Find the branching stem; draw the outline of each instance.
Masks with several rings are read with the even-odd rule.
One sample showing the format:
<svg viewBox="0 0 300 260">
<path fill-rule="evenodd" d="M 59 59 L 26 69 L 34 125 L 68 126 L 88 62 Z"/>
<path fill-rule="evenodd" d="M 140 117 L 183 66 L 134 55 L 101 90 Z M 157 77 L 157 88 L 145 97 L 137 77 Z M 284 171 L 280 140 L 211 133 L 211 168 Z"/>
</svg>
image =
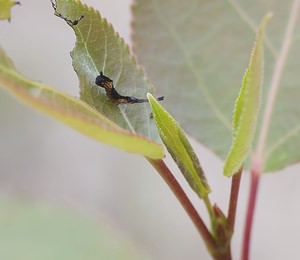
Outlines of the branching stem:
<svg viewBox="0 0 300 260">
<path fill-rule="evenodd" d="M 210 253 L 218 252 L 216 243 L 214 239 L 196 210 L 182 188 L 166 165 L 163 160 L 155 160 L 147 158 L 151 165 L 156 169 L 167 184 L 183 207 L 194 224 L 204 241 Z"/>
</svg>

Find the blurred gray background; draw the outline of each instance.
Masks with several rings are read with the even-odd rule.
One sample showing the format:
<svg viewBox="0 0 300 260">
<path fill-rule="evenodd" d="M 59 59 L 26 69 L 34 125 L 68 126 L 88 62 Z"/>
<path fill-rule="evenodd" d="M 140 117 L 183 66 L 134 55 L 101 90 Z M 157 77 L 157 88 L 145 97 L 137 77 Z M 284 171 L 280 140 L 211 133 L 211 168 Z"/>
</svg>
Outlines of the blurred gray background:
<svg viewBox="0 0 300 260">
<path fill-rule="evenodd" d="M 11 197 L 19 197 L 72 208 L 85 214 L 102 219 L 108 219 L 111 224 L 155 259 L 210 259 L 202 241 L 189 219 L 166 185 L 144 158 L 96 142 L 19 102 L 0 88 L 0 196 L 4 198 Z M 50 1 L 32 0 L 22 0 L 22 6 L 13 7 L 12 22 L 0 21 L 0 43 L 13 60 L 16 67 L 23 75 L 62 90 L 77 97 L 79 90 L 77 76 L 73 70 L 69 53 L 74 45 L 75 37 L 71 29 L 61 20 L 54 16 Z M 296 259 L 300 257 L 298 246 L 300 239 L 300 226 L 299 222 L 300 212 L 300 178 L 299 171 L 300 167 L 296 165 L 288 168 L 279 173 L 266 175 L 262 179 L 259 191 L 257 209 L 255 217 L 251 253 L 252 259 Z M 210 199 L 217 203 L 226 213 L 230 184 L 230 180 L 222 176 L 222 162 L 208 150 L 191 140 L 199 157 L 213 191 Z M 85 3 L 98 9 L 108 20 L 130 46 L 131 0 L 86 0 Z M 249 184 L 249 175 L 246 171 L 242 178 L 237 216 L 236 231 L 233 241 L 233 254 L 236 260 L 239 257 Z M 202 204 L 189 189 L 175 165 L 167 158 L 167 162 L 182 184 L 186 188 L 197 208 L 207 218 Z"/>
</svg>

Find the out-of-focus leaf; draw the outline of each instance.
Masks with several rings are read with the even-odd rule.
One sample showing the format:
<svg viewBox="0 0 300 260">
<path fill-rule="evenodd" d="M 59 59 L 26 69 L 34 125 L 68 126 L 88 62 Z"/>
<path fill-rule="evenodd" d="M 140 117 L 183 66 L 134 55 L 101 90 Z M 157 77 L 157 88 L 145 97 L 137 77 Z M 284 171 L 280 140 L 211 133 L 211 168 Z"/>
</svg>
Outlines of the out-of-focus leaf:
<svg viewBox="0 0 300 260">
<path fill-rule="evenodd" d="M 138 104 L 121 105 L 117 106 L 107 98 L 103 89 L 95 84 L 95 80 L 100 71 L 113 80 L 115 87 L 120 94 L 127 96 L 134 96 L 140 98 L 146 98 L 146 95 L 152 88 L 151 84 L 147 81 L 142 70 L 138 67 L 134 58 L 130 55 L 128 47 L 107 21 L 100 16 L 99 12 L 82 4 L 78 1 L 70 0 L 57 0 L 57 12 L 71 20 L 78 19 L 82 14 L 85 17 L 75 26 L 71 26 L 76 34 L 77 41 L 74 49 L 71 54 L 74 68 L 78 76 L 80 82 L 81 94 L 80 98 L 121 127 L 134 133 L 138 133 L 155 141 L 160 140 L 153 120 L 150 116 L 150 108 L 148 103 Z"/>
<path fill-rule="evenodd" d="M 164 157 L 163 148 L 160 144 L 154 142 L 140 135 L 134 134 L 121 128 L 111 121 L 81 101 L 43 84 L 31 81 L 20 75 L 14 68 L 12 63 L 0 47 L 0 85 L 11 93 L 19 98 L 24 102 L 64 123 L 90 137 L 107 144 L 113 145 L 126 151 L 143 155 L 150 158 L 157 159 Z"/>
<path fill-rule="evenodd" d="M 19 2 L 10 0 L 0 0 L 0 20 L 10 20 L 11 18 L 11 9 L 14 5 L 19 4 L 20 4 Z"/>
<path fill-rule="evenodd" d="M 263 38 L 266 25 L 271 16 L 269 13 L 264 18 L 258 30 L 256 41 L 250 58 L 250 62 L 245 74 L 240 92 L 236 101 L 233 117 L 233 128 L 232 139 L 233 137 L 232 145 L 224 165 L 224 176 L 231 176 L 236 173 L 244 163 L 252 145 L 253 138 L 255 133 L 261 98 L 261 92 L 263 73 L 263 65 L 264 61 L 263 54 Z"/>
<path fill-rule="evenodd" d="M 0 259 L 7 260 L 36 260 L 40 259 L 47 260 L 88 260 L 115 259 L 113 260 L 151 259 L 133 246 L 134 245 L 124 237 L 120 236 L 117 231 L 109 227 L 108 223 L 104 223 L 98 220 L 81 216 L 69 210 L 51 207 L 47 205 L 9 200 L 2 200 L 0 203 Z"/>
<path fill-rule="evenodd" d="M 247 0 L 241 1 L 231 0 L 227 1 L 193 0 L 189 1 L 169 0 L 162 1 L 154 0 L 137 0 L 133 10 L 134 14 L 133 33 L 134 49 L 140 62 L 145 66 L 147 74 L 155 86 L 159 87 L 166 97 L 164 104 L 166 108 L 178 121 L 187 133 L 195 137 L 206 146 L 225 159 L 231 143 L 230 137 L 232 112 L 236 95 L 240 87 L 240 83 L 249 59 L 249 54 L 260 19 L 266 13 L 271 11 L 275 14 L 268 28 L 268 34 L 265 39 L 265 62 L 264 85 L 261 110 L 263 110 L 276 57 L 281 46 L 292 3 L 291 0 L 285 1 L 277 0 L 267 1 Z M 299 83 L 300 51 L 299 38 L 300 26 L 297 25 L 275 105 L 273 117 L 267 142 L 264 167 L 266 171 L 275 171 L 300 160 L 300 141 L 299 137 L 300 129 Z"/>
<path fill-rule="evenodd" d="M 159 131 L 160 136 L 167 149 L 178 166 L 189 184 L 199 197 L 202 198 L 206 196 L 210 191 L 210 189 L 208 185 L 203 171 L 201 167 L 198 159 L 185 134 L 173 117 L 167 112 L 151 94 L 148 94 L 148 98 L 152 109 L 156 124 Z"/>
</svg>

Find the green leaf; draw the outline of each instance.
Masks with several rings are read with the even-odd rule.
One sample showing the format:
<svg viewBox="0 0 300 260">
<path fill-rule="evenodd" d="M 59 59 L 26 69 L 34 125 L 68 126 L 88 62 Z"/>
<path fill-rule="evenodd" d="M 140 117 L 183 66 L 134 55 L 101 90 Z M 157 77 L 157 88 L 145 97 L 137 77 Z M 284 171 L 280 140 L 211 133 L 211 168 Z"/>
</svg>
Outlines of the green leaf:
<svg viewBox="0 0 300 260">
<path fill-rule="evenodd" d="M 16 1 L 6 0 L 0 0 L 0 20 L 10 20 L 11 18 L 11 9 L 14 5 L 19 4 L 20 4 L 20 3 Z"/>
<path fill-rule="evenodd" d="M 150 259 L 133 245 L 127 238 L 122 236 L 107 223 L 100 220 L 86 217 L 70 210 L 55 207 L 43 204 L 13 200 L 2 200 L 0 202 L 0 259 L 7 260 L 36 260 L 40 259 L 47 260 L 81 260 L 86 259 L 90 260 L 113 259 L 115 260 Z"/>
<path fill-rule="evenodd" d="M 265 38 L 265 62 L 264 85 L 261 111 L 263 111 L 274 66 L 286 27 L 291 8 L 292 0 L 284 1 L 279 0 L 267 1 L 250 0 L 238 1 L 231 0 L 227 1 L 193 0 L 188 2 L 177 0 L 138 0 L 134 6 L 133 39 L 135 53 L 139 60 L 145 67 L 148 76 L 154 85 L 160 88 L 160 92 L 165 95 L 164 106 L 176 119 L 188 134 L 197 138 L 200 142 L 222 158 L 226 158 L 231 142 L 231 124 L 233 105 L 240 87 L 241 79 L 249 62 L 249 55 L 258 25 L 262 16 L 271 10 L 275 14 L 268 28 L 268 34 Z M 268 137 L 265 156 L 266 160 L 264 167 L 266 171 L 275 171 L 296 162 L 300 161 L 300 141 L 298 137 L 300 133 L 299 78 L 299 63 L 300 49 L 298 31 L 296 30 L 286 64 L 275 104 L 270 130 Z"/>
<path fill-rule="evenodd" d="M 151 84 L 147 81 L 142 70 L 137 66 L 136 62 L 129 52 L 129 48 L 106 20 L 100 16 L 99 12 L 82 4 L 78 1 L 70 0 L 57 0 L 57 12 L 71 20 L 78 19 L 82 14 L 85 17 L 75 26 L 71 26 L 76 34 L 77 41 L 74 49 L 71 54 L 74 68 L 79 78 L 81 91 L 81 99 L 116 123 L 121 127 L 134 133 L 138 133 L 151 139 L 158 142 L 159 138 L 154 122 L 150 115 L 150 108 L 148 103 L 123 105 L 118 106 L 110 101 L 107 97 L 104 90 L 95 84 L 95 80 L 100 71 L 113 80 L 115 87 L 120 94 L 127 96 L 132 96 L 140 98 L 146 98 L 146 95 L 152 88 Z"/>
<path fill-rule="evenodd" d="M 255 132 L 261 100 L 261 92 L 263 72 L 263 65 L 264 61 L 263 54 L 263 38 L 266 25 L 272 15 L 268 14 L 263 19 L 259 27 L 255 44 L 250 58 L 250 62 L 245 74 L 240 92 L 236 101 L 233 117 L 233 130 L 232 134 L 233 138 L 232 145 L 224 165 L 224 176 L 231 176 L 236 173 L 242 166 L 250 150 Z"/>
<path fill-rule="evenodd" d="M 192 189 L 196 192 L 197 195 L 201 198 L 205 197 L 210 191 L 210 189 L 208 185 L 203 171 L 200 165 L 199 161 L 190 144 L 185 134 L 173 117 L 163 108 L 151 94 L 148 94 L 148 98 L 152 109 L 156 124 L 159 131 L 160 136 L 167 149 L 178 166 Z"/>
<path fill-rule="evenodd" d="M 86 135 L 93 138 L 98 141 L 115 146 L 129 152 L 140 154 L 150 158 L 157 159 L 164 157 L 163 146 L 140 135 L 132 133 L 121 128 L 111 121 L 83 102 L 75 98 L 69 96 L 59 91 L 40 83 L 34 82 L 25 78 L 15 70 L 11 61 L 5 54 L 0 47 L 0 85 L 24 102 Z"/>
</svg>

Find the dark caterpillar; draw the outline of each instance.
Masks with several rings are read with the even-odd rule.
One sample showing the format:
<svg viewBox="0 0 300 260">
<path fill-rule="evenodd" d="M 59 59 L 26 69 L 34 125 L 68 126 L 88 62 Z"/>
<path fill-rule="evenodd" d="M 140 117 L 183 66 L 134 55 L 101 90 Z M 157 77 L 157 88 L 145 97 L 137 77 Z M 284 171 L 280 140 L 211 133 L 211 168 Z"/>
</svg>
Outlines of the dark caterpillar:
<svg viewBox="0 0 300 260">
<path fill-rule="evenodd" d="M 114 87 L 113 82 L 113 80 L 112 80 L 103 74 L 103 73 L 101 70 L 99 77 L 98 75 L 95 81 L 95 84 L 105 89 L 106 94 L 108 98 L 112 101 L 117 104 L 128 104 L 141 103 L 148 102 L 148 99 L 140 99 L 135 97 L 129 96 L 123 96 L 118 93 Z M 164 99 L 163 95 L 162 97 L 157 98 L 158 101 L 160 101 Z"/>
</svg>

